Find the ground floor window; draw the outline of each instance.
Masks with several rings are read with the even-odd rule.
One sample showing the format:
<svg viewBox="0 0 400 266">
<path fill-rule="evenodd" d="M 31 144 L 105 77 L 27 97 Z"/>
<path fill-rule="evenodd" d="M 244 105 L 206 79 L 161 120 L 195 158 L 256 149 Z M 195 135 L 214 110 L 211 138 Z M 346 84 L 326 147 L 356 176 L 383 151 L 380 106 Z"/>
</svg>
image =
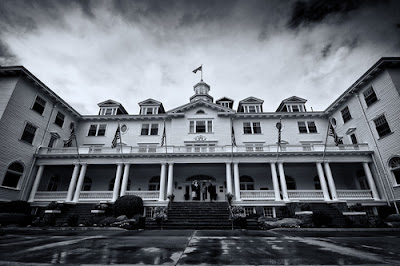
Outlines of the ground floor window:
<svg viewBox="0 0 400 266">
<path fill-rule="evenodd" d="M 14 188 L 18 188 L 19 183 L 21 178 L 23 174 L 24 168 L 22 164 L 17 162 L 15 162 L 10 165 L 7 170 L 2 183 L 2 186 Z"/>
<path fill-rule="evenodd" d="M 395 157 L 391 159 L 389 163 L 390 169 L 394 178 L 395 181 L 397 185 L 400 185 L 400 157 Z"/>
<path fill-rule="evenodd" d="M 146 218 L 153 218 L 154 211 L 154 207 L 145 207 L 145 214 L 144 214 Z"/>
<path fill-rule="evenodd" d="M 263 207 L 264 217 L 273 218 L 275 218 L 276 217 L 275 212 L 275 208 L 273 207 Z"/>
<path fill-rule="evenodd" d="M 160 189 L 160 176 L 156 176 L 152 177 L 149 181 L 149 183 L 148 190 L 151 191 L 159 191 Z"/>
<path fill-rule="evenodd" d="M 256 213 L 255 207 L 244 207 L 245 212 L 246 216 L 252 215 Z"/>
</svg>

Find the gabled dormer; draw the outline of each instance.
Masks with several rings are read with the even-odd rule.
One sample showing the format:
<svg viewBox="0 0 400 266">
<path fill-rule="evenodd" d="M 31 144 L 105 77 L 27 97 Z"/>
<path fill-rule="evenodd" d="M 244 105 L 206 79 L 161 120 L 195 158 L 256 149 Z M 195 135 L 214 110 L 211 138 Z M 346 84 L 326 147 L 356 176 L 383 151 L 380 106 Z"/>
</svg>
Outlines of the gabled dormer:
<svg viewBox="0 0 400 266">
<path fill-rule="evenodd" d="M 202 80 L 194 86 L 194 88 L 195 94 L 190 98 L 190 102 L 196 101 L 200 99 L 202 99 L 209 102 L 213 102 L 213 97 L 209 95 L 210 87 L 209 85 Z"/>
<path fill-rule="evenodd" d="M 264 101 L 260 99 L 253 97 L 249 97 L 245 99 L 241 101 L 240 100 L 238 107 L 237 112 L 244 113 L 262 113 L 263 111 L 262 105 Z"/>
<path fill-rule="evenodd" d="M 153 99 L 150 98 L 139 103 L 140 109 L 140 114 L 143 115 L 149 115 L 160 114 L 165 113 L 164 107 L 163 107 L 162 103 Z"/>
<path fill-rule="evenodd" d="M 277 112 L 306 112 L 306 109 L 305 104 L 307 100 L 296 96 L 293 96 L 283 100 L 276 111 Z"/>
<path fill-rule="evenodd" d="M 110 100 L 107 100 L 98 104 L 99 108 L 100 106 L 99 115 L 119 115 L 128 114 L 128 113 L 122 105 L 122 104 L 113 100 L 109 99 Z"/>
<path fill-rule="evenodd" d="M 223 97 L 223 98 L 216 100 L 216 104 L 232 109 L 233 107 L 234 100 L 231 99 L 227 97 Z"/>
</svg>

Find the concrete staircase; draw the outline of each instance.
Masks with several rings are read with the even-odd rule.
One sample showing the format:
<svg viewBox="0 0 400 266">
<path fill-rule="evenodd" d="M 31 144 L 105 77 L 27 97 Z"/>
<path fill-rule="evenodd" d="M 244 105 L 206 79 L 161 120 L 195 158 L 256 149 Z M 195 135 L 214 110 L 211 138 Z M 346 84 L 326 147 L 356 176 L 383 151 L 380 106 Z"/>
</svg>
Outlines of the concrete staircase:
<svg viewBox="0 0 400 266">
<path fill-rule="evenodd" d="M 216 230 L 231 229 L 231 223 L 228 216 L 230 215 L 227 202 L 173 202 L 169 205 L 168 216 L 168 221 L 163 223 L 163 229 L 174 229 L 179 230 L 186 229 L 209 230 Z M 150 223 L 146 222 L 146 229 L 160 229 L 160 225 L 158 225 L 154 222 Z"/>
<path fill-rule="evenodd" d="M 337 227 L 345 227 L 346 225 L 346 217 L 334 206 L 330 204 L 324 203 L 312 203 L 310 205 L 313 212 L 319 211 L 323 211 L 330 215 L 332 218 L 331 224 L 336 226 Z M 347 208 L 345 203 L 343 207 L 341 208 Z M 337 203 L 335 204 L 339 205 L 342 203 Z"/>
</svg>

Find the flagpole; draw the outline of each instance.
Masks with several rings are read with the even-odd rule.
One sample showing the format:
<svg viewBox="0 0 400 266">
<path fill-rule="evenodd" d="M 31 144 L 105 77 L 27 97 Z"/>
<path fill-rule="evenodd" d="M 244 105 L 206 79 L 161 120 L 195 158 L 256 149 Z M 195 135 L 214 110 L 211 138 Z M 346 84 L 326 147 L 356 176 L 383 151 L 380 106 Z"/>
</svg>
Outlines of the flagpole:
<svg viewBox="0 0 400 266">
<path fill-rule="evenodd" d="M 165 159 L 167 163 L 168 158 L 167 143 L 166 133 L 165 126 L 166 128 L 165 117 L 163 121 L 164 121 L 163 125 L 164 123 L 163 127 L 164 125 L 163 131 L 163 135 L 165 146 Z"/>
<path fill-rule="evenodd" d="M 203 68 L 201 63 L 201 81 L 203 81 Z"/>
<path fill-rule="evenodd" d="M 231 161 L 233 164 L 233 145 L 234 147 L 233 139 L 234 135 L 232 134 L 234 134 L 233 129 L 233 118 L 231 118 Z M 235 141 L 236 143 L 236 140 Z"/>
<path fill-rule="evenodd" d="M 76 132 L 75 134 L 75 140 L 77 152 L 78 159 L 78 163 L 80 163 L 80 157 L 78 145 L 76 136 Z"/>
<path fill-rule="evenodd" d="M 122 140 L 122 134 L 120 126 L 120 122 L 118 120 L 119 135 L 121 149 L 120 151 L 121 155 L 121 159 L 122 163 L 124 159 L 123 157 L 123 153 Z"/>
<path fill-rule="evenodd" d="M 322 162 L 324 162 L 325 158 L 326 149 L 328 136 L 330 127 L 331 127 L 331 117 L 329 117 L 328 120 L 328 125 L 327 129 L 325 142 L 324 145 L 323 153 Z"/>
<path fill-rule="evenodd" d="M 279 152 L 281 148 L 281 133 L 282 125 L 281 121 L 282 117 L 280 116 L 279 122 L 276 125 L 276 126 L 278 130 L 278 143 L 277 143 L 278 145 L 277 150 L 276 161 L 278 161 L 279 153 Z"/>
</svg>

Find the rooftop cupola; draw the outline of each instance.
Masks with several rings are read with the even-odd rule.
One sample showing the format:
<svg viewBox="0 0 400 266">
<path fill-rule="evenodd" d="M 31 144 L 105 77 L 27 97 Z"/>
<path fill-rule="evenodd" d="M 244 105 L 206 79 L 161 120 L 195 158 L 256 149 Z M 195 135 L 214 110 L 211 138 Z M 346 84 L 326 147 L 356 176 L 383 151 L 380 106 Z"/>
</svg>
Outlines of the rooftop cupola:
<svg viewBox="0 0 400 266">
<path fill-rule="evenodd" d="M 200 99 L 202 99 L 206 101 L 213 102 L 213 97 L 212 97 L 208 94 L 210 90 L 210 86 L 202 80 L 194 86 L 194 88 L 195 94 L 190 98 L 190 102 L 196 101 Z"/>
</svg>

